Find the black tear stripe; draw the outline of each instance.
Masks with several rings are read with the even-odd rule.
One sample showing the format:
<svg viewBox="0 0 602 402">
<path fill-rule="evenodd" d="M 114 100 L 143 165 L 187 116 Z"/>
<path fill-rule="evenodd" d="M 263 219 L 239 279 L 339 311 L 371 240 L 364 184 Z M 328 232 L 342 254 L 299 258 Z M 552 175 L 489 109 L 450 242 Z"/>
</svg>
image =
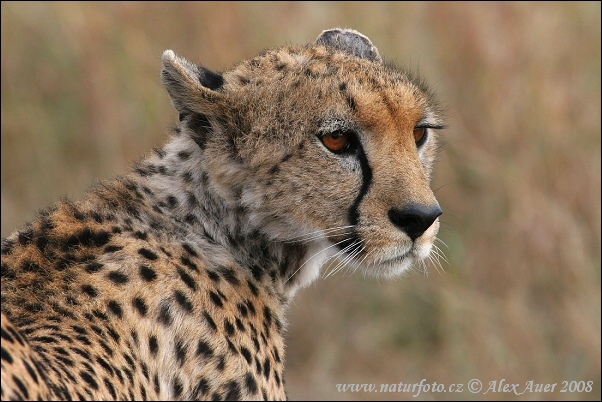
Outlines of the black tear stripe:
<svg viewBox="0 0 602 402">
<path fill-rule="evenodd" d="M 354 226 L 352 229 L 352 233 L 349 238 L 338 245 L 341 250 L 349 246 L 360 239 L 355 229 L 355 225 L 358 223 L 359 217 L 359 207 L 371 184 L 372 178 L 372 170 L 369 164 L 366 154 L 360 141 L 358 141 L 357 153 L 357 157 L 359 161 L 362 175 L 362 183 L 358 194 L 348 213 L 349 224 Z M 347 251 L 347 253 L 352 252 L 359 247 L 359 244 L 350 248 L 352 249 Z"/>
</svg>

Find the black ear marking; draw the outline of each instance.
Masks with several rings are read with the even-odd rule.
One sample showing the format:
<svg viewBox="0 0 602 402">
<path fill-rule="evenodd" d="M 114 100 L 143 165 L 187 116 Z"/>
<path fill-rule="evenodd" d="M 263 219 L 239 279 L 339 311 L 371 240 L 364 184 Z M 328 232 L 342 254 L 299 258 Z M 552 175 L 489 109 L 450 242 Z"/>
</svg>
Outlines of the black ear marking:
<svg viewBox="0 0 602 402">
<path fill-rule="evenodd" d="M 382 63 L 382 59 L 377 49 L 372 43 L 368 37 L 355 30 L 351 29 L 334 28 L 322 32 L 316 40 L 316 44 L 332 47 L 358 57 Z"/>
<path fill-rule="evenodd" d="M 204 86 L 212 90 L 217 90 L 221 88 L 224 82 L 222 75 L 211 71 L 201 66 L 198 66 L 198 78 L 200 83 Z"/>
</svg>

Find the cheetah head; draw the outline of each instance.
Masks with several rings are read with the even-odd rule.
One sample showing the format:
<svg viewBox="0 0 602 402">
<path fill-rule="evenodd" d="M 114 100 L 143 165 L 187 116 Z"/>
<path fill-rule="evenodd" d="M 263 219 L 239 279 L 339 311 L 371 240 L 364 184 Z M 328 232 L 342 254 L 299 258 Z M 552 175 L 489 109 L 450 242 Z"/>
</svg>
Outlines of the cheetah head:
<svg viewBox="0 0 602 402">
<path fill-rule="evenodd" d="M 368 38 L 354 30 L 333 29 L 322 32 L 314 44 L 303 47 L 286 47 L 267 51 L 222 73 L 215 73 L 187 61 L 168 50 L 163 55 L 163 81 L 180 116 L 182 129 L 202 148 L 204 165 L 211 187 L 230 207 L 243 212 L 249 232 L 260 232 L 275 242 L 307 244 L 306 260 L 300 267 L 300 281 L 305 283 L 317 276 L 321 266 L 335 258 L 344 265 L 381 277 L 395 277 L 430 254 L 439 228 L 440 207 L 429 185 L 437 144 L 434 130 L 443 127 L 433 96 L 420 81 L 386 64 Z"/>
</svg>

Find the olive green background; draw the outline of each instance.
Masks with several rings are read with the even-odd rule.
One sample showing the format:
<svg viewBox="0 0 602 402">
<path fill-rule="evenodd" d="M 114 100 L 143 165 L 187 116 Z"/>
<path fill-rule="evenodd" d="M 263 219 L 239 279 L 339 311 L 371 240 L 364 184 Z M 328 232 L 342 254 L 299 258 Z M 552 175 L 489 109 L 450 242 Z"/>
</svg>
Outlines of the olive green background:
<svg viewBox="0 0 602 402">
<path fill-rule="evenodd" d="M 97 180 L 126 171 L 134 161 L 164 142 L 178 118 L 160 81 L 160 55 L 167 48 L 213 70 L 222 70 L 269 47 L 312 42 L 323 29 L 339 26 L 355 28 L 370 37 L 386 60 L 420 71 L 445 104 L 449 129 L 442 131 L 446 144 L 436 165 L 433 187 L 444 212 L 439 244 L 446 258 L 392 282 L 339 273 L 300 292 L 290 307 L 287 341 L 286 382 L 290 399 L 436 399 L 445 400 L 600 399 L 601 318 L 600 285 L 601 199 L 600 2 L 467 3 L 321 2 L 109 3 L 1 2 L 1 230 L 3 238 L 32 218 L 36 210 L 66 197 L 78 197 Z M 384 384 L 415 383 L 425 379 L 424 384 L 463 384 L 463 392 L 379 393 L 337 392 L 337 383 Z M 527 383 L 558 384 L 552 393 L 470 393 L 467 382 L 478 378 L 486 390 L 492 380 L 517 383 L 522 391 Z M 591 391 L 561 393 L 564 381 L 579 389 L 579 381 L 592 381 Z"/>
</svg>

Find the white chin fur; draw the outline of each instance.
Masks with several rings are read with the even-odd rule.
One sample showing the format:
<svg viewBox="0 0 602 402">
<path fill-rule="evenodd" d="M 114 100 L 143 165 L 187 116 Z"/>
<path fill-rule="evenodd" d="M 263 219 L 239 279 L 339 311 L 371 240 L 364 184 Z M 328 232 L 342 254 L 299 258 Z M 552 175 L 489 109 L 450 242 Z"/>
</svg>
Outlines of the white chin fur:
<svg viewBox="0 0 602 402">
<path fill-rule="evenodd" d="M 303 260 L 304 261 L 295 276 L 292 283 L 290 283 L 286 291 L 286 296 L 292 298 L 298 290 L 309 285 L 319 278 L 320 270 L 326 261 L 337 253 L 336 247 L 326 240 L 319 240 L 311 243 Z"/>
</svg>

